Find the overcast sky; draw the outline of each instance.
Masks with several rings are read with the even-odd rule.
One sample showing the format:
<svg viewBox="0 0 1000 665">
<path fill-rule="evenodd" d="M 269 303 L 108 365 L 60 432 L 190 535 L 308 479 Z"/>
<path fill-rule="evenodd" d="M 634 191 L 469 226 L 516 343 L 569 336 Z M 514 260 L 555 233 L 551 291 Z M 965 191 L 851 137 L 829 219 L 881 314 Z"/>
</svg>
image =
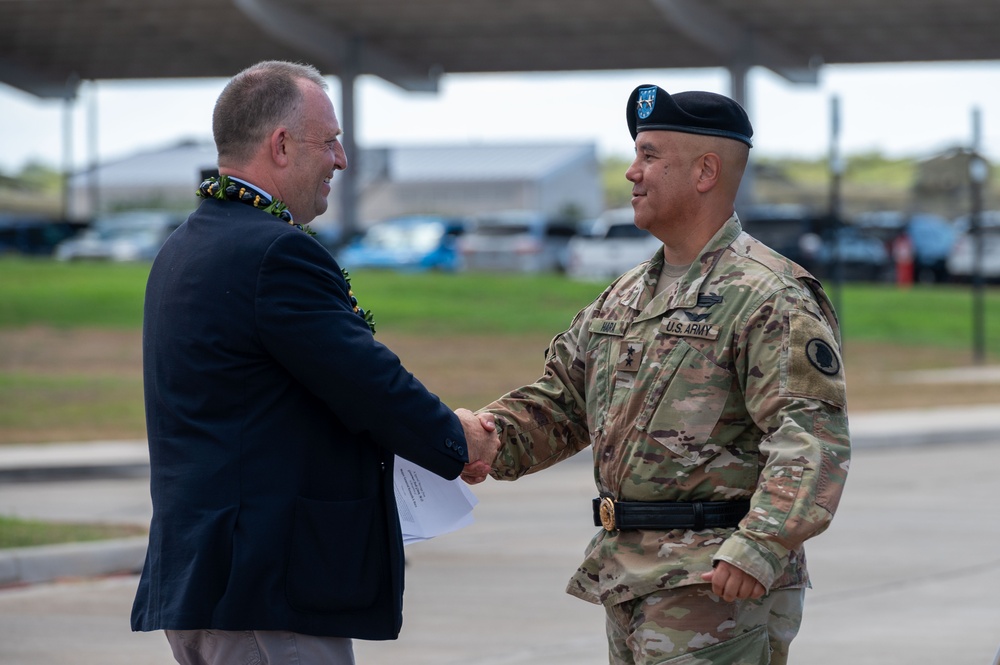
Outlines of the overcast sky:
<svg viewBox="0 0 1000 665">
<path fill-rule="evenodd" d="M 846 155 L 877 150 L 889 156 L 929 156 L 949 147 L 972 144 L 974 107 L 980 109 L 982 150 L 992 162 L 1000 162 L 1000 63 L 871 66 L 828 66 L 821 71 L 819 86 L 794 85 L 759 67 L 750 73 L 748 110 L 755 129 L 755 150 L 757 155 L 819 157 L 829 154 L 832 97 L 838 97 L 841 110 L 841 149 Z M 652 70 L 595 73 L 444 75 L 439 94 L 407 93 L 374 77 L 360 78 L 357 94 L 358 127 L 350 128 L 361 147 L 469 143 L 568 141 L 594 141 L 601 155 L 631 156 L 633 145 L 626 128 L 624 110 L 629 93 L 638 84 L 655 83 L 672 93 L 695 88 L 729 94 L 729 75 L 722 69 Z M 112 160 L 143 150 L 160 148 L 185 139 L 211 140 L 211 111 L 224 79 L 85 82 L 69 115 L 73 129 L 71 142 L 72 162 L 79 167 L 90 161 L 93 143 L 101 160 Z M 61 168 L 65 152 L 65 104 L 58 100 L 42 100 L 0 83 L 0 119 L 4 149 L 0 156 L 0 170 L 11 173 L 31 159 Z M 340 92 L 336 78 L 331 78 L 331 95 L 339 114 Z M 88 137 L 88 126 L 97 126 L 95 138 Z"/>
</svg>

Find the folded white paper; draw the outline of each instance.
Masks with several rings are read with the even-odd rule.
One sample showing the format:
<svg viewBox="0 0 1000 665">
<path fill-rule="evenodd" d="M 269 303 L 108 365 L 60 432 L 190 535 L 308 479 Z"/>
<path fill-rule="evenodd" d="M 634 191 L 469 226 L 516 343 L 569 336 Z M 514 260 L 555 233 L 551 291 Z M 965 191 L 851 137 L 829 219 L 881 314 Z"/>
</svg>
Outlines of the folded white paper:
<svg viewBox="0 0 1000 665">
<path fill-rule="evenodd" d="M 393 481 L 404 545 L 425 540 L 463 528 L 473 522 L 472 509 L 479 502 L 466 484 L 459 479 L 449 481 L 406 460 L 397 456 Z"/>
</svg>

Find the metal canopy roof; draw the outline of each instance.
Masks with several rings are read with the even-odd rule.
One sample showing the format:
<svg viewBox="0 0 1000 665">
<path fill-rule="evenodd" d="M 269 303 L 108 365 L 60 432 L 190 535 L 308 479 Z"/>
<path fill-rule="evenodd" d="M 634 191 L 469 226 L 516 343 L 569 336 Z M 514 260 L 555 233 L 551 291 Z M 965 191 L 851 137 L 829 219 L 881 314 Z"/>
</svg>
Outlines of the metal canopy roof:
<svg viewBox="0 0 1000 665">
<path fill-rule="evenodd" d="M 598 70 L 766 66 L 794 80 L 810 80 L 819 64 L 1000 59 L 1000 2 L 977 0 L 651 0 L 141 0 L 0 0 L 0 81 L 40 96 L 72 96 L 77 80 L 227 77 L 259 59 L 282 59 L 311 62 L 327 75 L 374 74 L 409 89 L 434 90 L 441 73 Z"/>
</svg>

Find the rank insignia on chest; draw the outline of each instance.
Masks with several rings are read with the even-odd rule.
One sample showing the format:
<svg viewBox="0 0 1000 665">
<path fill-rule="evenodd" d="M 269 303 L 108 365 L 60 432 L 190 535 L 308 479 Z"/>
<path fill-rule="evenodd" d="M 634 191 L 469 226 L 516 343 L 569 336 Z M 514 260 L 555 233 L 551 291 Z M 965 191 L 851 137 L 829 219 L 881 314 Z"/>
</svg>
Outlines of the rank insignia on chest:
<svg viewBox="0 0 1000 665">
<path fill-rule="evenodd" d="M 643 342 L 640 340 L 624 340 L 620 342 L 619 349 L 616 365 L 616 370 L 620 372 L 636 372 L 640 365 L 643 354 Z"/>
<path fill-rule="evenodd" d="M 675 336 L 688 337 L 694 337 L 711 340 L 718 339 L 720 332 L 720 327 L 716 324 L 707 323 L 703 321 L 692 321 L 683 319 L 665 318 L 661 320 L 660 331 L 663 333 Z"/>
</svg>

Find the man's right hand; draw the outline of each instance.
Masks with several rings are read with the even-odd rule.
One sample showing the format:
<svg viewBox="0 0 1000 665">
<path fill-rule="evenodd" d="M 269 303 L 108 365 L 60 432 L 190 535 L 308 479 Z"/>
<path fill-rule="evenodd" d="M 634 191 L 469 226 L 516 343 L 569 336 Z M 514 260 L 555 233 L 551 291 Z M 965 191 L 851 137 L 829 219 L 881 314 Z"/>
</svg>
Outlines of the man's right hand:
<svg viewBox="0 0 1000 665">
<path fill-rule="evenodd" d="M 460 408 L 455 411 L 461 422 L 464 430 L 469 454 L 469 461 L 466 465 L 461 475 L 462 479 L 469 484 L 476 484 L 484 481 L 489 474 L 500 446 L 500 441 L 496 430 L 495 423 L 491 417 L 481 418 L 469 410 Z"/>
</svg>

